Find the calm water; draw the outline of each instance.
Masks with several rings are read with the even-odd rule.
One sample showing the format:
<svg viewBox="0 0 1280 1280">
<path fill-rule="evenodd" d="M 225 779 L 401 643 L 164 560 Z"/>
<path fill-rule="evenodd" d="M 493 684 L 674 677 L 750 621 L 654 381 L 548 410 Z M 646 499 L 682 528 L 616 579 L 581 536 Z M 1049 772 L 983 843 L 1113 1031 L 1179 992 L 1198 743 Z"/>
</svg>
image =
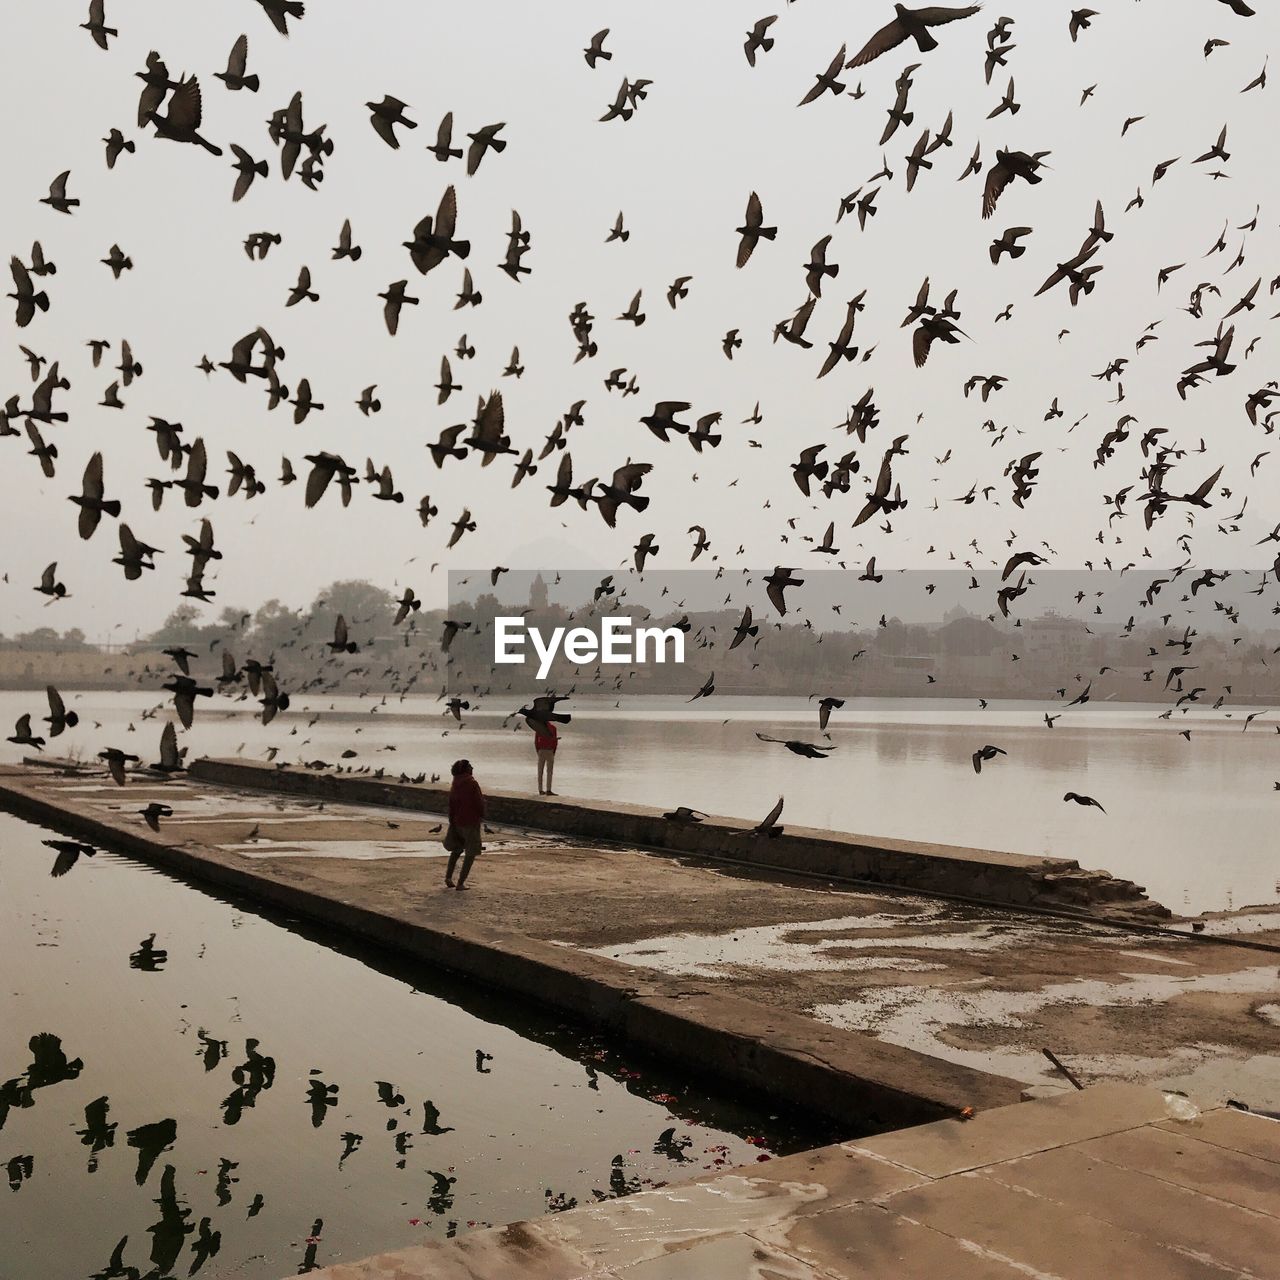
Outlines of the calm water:
<svg viewBox="0 0 1280 1280">
<path fill-rule="evenodd" d="M 829 732 L 837 750 L 826 760 L 808 760 L 754 738 L 752 730 L 820 742 L 813 702 L 719 696 L 690 705 L 675 697 L 570 702 L 574 720 L 563 733 L 555 784 L 560 794 L 669 806 L 684 804 L 712 813 L 761 819 L 780 793 L 786 796 L 785 823 L 1069 858 L 1134 879 L 1174 910 L 1195 912 L 1280 900 L 1280 790 L 1280 711 L 1266 710 L 1244 731 L 1243 716 L 1262 707 L 1199 708 L 1161 722 L 1159 704 L 1093 703 L 1063 711 L 1052 730 L 1042 722 L 1046 704 L 938 699 L 851 699 L 832 716 Z M 239 704 L 220 698 L 201 702 L 194 730 L 182 736 L 194 754 L 243 754 L 259 758 L 273 745 L 282 759 L 338 761 L 344 749 L 359 753 L 346 763 L 409 773 L 443 773 L 456 756 L 469 755 L 483 784 L 535 790 L 531 734 L 503 727 L 501 717 L 521 704 L 517 698 L 487 700 L 457 727 L 430 698 L 318 697 L 298 699 L 293 711 L 265 729 Z M 155 751 L 162 719 L 140 719 L 156 698 L 141 693 L 71 694 L 85 722 L 61 741 L 89 756 L 108 743 L 141 753 Z M 23 711 L 45 715 L 41 694 L 0 693 L 5 725 Z M 975 777 L 970 756 L 987 743 L 1007 750 Z M 1062 802 L 1066 790 L 1096 797 L 1107 813 Z M 2 743 L 6 760 L 19 758 L 19 749 Z"/>
<path fill-rule="evenodd" d="M 272 920 L 103 850 L 53 878 L 54 853 L 39 842 L 53 833 L 0 814 L 0 1166 L 12 1190 L 0 1188 L 0 1275 L 6 1280 L 83 1280 L 200 1275 L 271 1280 L 348 1259 L 546 1212 L 832 1139 L 729 1103 L 712 1103 L 671 1072 L 629 1064 L 587 1035 L 370 953 L 331 946 L 308 928 Z"/>
</svg>

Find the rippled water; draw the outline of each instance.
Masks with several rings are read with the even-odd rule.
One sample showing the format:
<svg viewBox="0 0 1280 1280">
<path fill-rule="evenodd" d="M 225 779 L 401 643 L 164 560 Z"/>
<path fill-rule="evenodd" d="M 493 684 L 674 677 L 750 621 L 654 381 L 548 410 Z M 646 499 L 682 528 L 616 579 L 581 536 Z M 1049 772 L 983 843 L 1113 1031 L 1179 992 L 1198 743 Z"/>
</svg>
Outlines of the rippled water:
<svg viewBox="0 0 1280 1280">
<path fill-rule="evenodd" d="M 677 1073 L 626 1061 L 588 1034 L 371 950 L 352 948 L 307 925 L 264 916 L 103 850 L 54 877 L 55 853 L 40 843 L 55 834 L 0 814 L 0 1168 L 12 1190 L 0 1189 L 0 1275 L 6 1280 L 103 1280 L 107 1277 L 228 1276 L 273 1280 L 338 1261 L 522 1218 L 828 1140 L 832 1137 L 704 1094 Z"/>
<path fill-rule="evenodd" d="M 690 705 L 677 698 L 577 699 L 567 704 L 574 718 L 562 734 L 555 788 L 563 795 L 669 806 L 684 804 L 712 813 L 761 819 L 780 793 L 787 796 L 783 822 L 850 832 L 1065 857 L 1136 880 L 1175 911 L 1191 913 L 1280 900 L 1280 711 L 1258 707 L 1193 708 L 1163 722 L 1159 704 L 1094 703 L 1062 711 L 1052 730 L 1044 724 L 1045 704 L 943 699 L 851 699 L 832 715 L 829 731 L 836 749 L 826 761 L 805 759 L 755 738 L 753 730 L 820 743 L 813 702 L 717 696 Z M 281 760 L 339 760 L 344 749 L 358 753 L 344 763 L 406 773 L 446 773 L 451 759 L 467 754 L 488 787 L 536 790 L 532 736 L 501 721 L 520 701 L 493 695 L 456 725 L 430 697 L 390 698 L 302 696 L 288 715 L 264 729 L 244 705 L 219 698 L 201 703 L 194 730 L 182 736 L 193 754 L 236 754 L 259 758 L 274 745 Z M 70 694 L 85 722 L 59 742 L 90 755 L 108 742 L 144 754 L 155 749 L 161 721 L 140 719 L 156 699 L 143 693 Z M 5 723 L 26 710 L 45 715 L 39 693 L 0 693 Z M 1008 751 L 975 775 L 970 756 L 987 743 Z M 1063 802 L 1067 790 L 1096 797 L 1107 812 Z M 5 760 L 22 753 L 5 743 Z M 1245 730 L 1244 716 L 1263 711 Z"/>
</svg>

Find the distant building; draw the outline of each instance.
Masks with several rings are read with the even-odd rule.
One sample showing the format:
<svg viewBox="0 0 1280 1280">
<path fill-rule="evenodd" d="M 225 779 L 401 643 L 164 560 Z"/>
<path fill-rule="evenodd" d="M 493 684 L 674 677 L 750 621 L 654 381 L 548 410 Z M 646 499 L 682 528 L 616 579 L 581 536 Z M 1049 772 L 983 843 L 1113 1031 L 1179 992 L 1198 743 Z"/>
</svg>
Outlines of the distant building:
<svg viewBox="0 0 1280 1280">
<path fill-rule="evenodd" d="M 968 657 L 986 656 L 1007 644 L 1007 639 L 999 630 L 986 620 L 960 610 L 953 610 L 948 613 L 948 621 L 939 629 L 937 636 L 939 647 L 944 654 Z"/>
<path fill-rule="evenodd" d="M 1085 657 L 1091 637 L 1085 623 L 1079 619 L 1071 618 L 1049 611 L 1037 618 L 1023 621 L 1023 656 L 1030 660 L 1053 665 L 1078 663 Z"/>
</svg>

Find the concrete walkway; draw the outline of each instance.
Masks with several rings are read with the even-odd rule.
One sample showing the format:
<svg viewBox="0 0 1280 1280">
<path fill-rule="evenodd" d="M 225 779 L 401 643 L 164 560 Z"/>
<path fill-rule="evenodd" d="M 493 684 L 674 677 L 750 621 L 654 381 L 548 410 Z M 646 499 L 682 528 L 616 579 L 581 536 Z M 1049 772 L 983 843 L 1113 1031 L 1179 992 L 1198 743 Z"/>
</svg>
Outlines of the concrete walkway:
<svg viewBox="0 0 1280 1280">
<path fill-rule="evenodd" d="M 445 888 L 441 823 L 415 814 L 210 787 L 185 778 L 137 774 L 122 788 L 98 770 L 0 767 L 0 802 L 25 816 L 270 906 L 278 907 L 517 997 L 524 997 L 718 1082 L 811 1114 L 856 1135 L 1016 1101 L 1022 1094 L 1018 1083 L 743 998 L 726 986 L 654 974 L 549 938 L 514 908 L 529 901 L 558 928 L 589 918 L 604 922 L 630 902 L 661 912 L 663 902 L 632 877 L 673 867 L 643 854 L 570 847 L 517 831 L 493 830 L 484 837 L 498 847 L 480 859 L 466 894 Z M 173 811 L 153 834 L 138 812 L 153 801 Z"/>
<path fill-rule="evenodd" d="M 1213 1110 L 1189 1121 L 1173 1120 L 1163 1094 L 1136 1086 L 1104 1085 L 1086 1091 L 987 1112 L 968 1122 L 944 1121 L 855 1143 L 829 1147 L 684 1185 L 672 1186 L 438 1244 L 374 1257 L 316 1272 L 316 1280 L 749 1280 L 1214 1280 L 1275 1277 L 1280 1256 L 1280 1123 L 1231 1110 Z"/>
<path fill-rule="evenodd" d="M 828 882 L 508 828 L 492 829 L 466 895 L 444 889 L 440 821 L 435 815 L 137 775 L 121 790 L 99 771 L 61 776 L 53 769 L 0 768 L 0 792 L 43 804 L 45 814 L 88 820 L 131 852 L 330 923 L 546 1003 L 642 1046 L 655 1047 L 741 1087 L 752 1081 L 784 1094 L 811 1068 L 800 1096 L 841 1109 L 853 1135 L 887 1124 L 935 1119 L 966 1106 L 997 1106 L 1017 1098 L 1021 1086 L 1068 1087 L 1041 1051 L 1049 1047 L 1086 1083 L 1123 1079 L 1185 1089 L 1213 1104 L 1233 1098 L 1280 1110 L 1280 956 L 1222 941 L 1232 929 L 1244 941 L 1280 946 L 1280 909 L 1260 909 L 1213 920 L 1202 937 L 1112 927 Z M 153 835 L 136 812 L 153 799 L 175 810 Z M 925 1104 L 904 1111 L 903 1082 Z"/>
<path fill-rule="evenodd" d="M 806 828 L 787 823 L 770 836 L 762 838 L 749 821 L 703 814 L 695 821 L 671 821 L 662 809 L 620 802 L 551 797 L 487 789 L 487 810 L 492 818 L 531 830 L 544 830 L 592 841 L 632 844 L 676 854 L 692 854 L 764 869 L 784 868 L 810 875 L 834 876 L 872 886 L 942 895 L 1004 906 L 1028 906 L 1102 920 L 1163 922 L 1172 916 L 1166 907 L 1150 900 L 1140 886 L 1099 869 L 1084 869 L 1074 860 Z M 441 813 L 447 810 L 448 786 L 445 780 L 410 781 L 387 776 L 382 770 L 282 767 L 251 760 L 202 758 L 191 763 L 192 776 L 205 781 L 323 799 L 339 799 Z"/>
</svg>

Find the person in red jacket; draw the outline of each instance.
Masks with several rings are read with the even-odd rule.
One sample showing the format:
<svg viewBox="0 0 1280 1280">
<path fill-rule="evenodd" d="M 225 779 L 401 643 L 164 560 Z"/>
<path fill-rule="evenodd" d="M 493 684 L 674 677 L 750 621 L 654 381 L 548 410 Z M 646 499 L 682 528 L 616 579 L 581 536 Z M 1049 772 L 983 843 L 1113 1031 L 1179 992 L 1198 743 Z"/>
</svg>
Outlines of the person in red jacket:
<svg viewBox="0 0 1280 1280">
<path fill-rule="evenodd" d="M 461 759 L 454 762 L 451 768 L 452 780 L 449 803 L 449 829 L 444 840 L 450 854 L 446 872 L 446 886 L 462 891 L 474 861 L 481 851 L 482 824 L 485 812 L 484 797 L 469 760 Z M 462 866 L 455 886 L 454 871 L 461 855 Z"/>
<path fill-rule="evenodd" d="M 540 728 L 535 730 L 534 742 L 537 761 L 537 776 L 539 795 L 555 795 L 552 786 L 555 756 L 558 745 L 558 732 L 555 724 L 548 719 Z"/>
</svg>

